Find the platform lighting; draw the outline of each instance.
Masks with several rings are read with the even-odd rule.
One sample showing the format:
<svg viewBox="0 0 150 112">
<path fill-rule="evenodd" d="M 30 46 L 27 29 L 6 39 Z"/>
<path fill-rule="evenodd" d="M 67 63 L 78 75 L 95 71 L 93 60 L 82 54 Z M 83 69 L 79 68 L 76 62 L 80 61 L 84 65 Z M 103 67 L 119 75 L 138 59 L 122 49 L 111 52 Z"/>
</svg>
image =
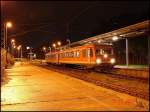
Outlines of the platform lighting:
<svg viewBox="0 0 150 112">
<path fill-rule="evenodd" d="M 29 47 L 28 45 L 26 48 L 27 50 L 31 48 Z"/>
<path fill-rule="evenodd" d="M 15 41 L 15 39 L 11 39 L 11 43 L 14 43 Z"/>
<path fill-rule="evenodd" d="M 52 46 L 55 48 L 56 46 L 55 42 Z"/>
<path fill-rule="evenodd" d="M 11 22 L 7 22 L 6 25 L 6 27 L 12 27 L 12 23 Z"/>
<path fill-rule="evenodd" d="M 19 50 L 20 50 L 21 46 L 20 44 L 17 48 Z"/>
<path fill-rule="evenodd" d="M 118 36 L 113 36 L 112 39 L 113 41 L 117 41 L 118 40 Z"/>
<path fill-rule="evenodd" d="M 61 42 L 59 41 L 56 43 L 60 46 L 61 46 Z"/>
<path fill-rule="evenodd" d="M 46 47 L 43 47 L 44 52 L 46 49 Z"/>
</svg>

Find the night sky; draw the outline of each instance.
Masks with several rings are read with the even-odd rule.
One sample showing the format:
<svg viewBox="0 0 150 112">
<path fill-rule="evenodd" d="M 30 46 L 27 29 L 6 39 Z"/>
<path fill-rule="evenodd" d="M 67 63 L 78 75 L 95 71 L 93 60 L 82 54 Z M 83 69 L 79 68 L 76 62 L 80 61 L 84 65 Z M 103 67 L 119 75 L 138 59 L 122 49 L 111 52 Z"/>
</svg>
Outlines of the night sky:
<svg viewBox="0 0 150 112">
<path fill-rule="evenodd" d="M 31 46 L 35 49 L 38 49 L 45 45 L 51 44 L 56 41 L 61 40 L 63 44 L 67 44 L 66 39 L 69 38 L 72 42 L 76 41 L 107 32 L 123 27 L 140 22 L 150 19 L 148 17 L 149 0 L 145 1 L 143 0 L 139 1 L 133 1 L 128 1 L 87 1 L 89 2 L 83 1 L 27 1 L 5 1 L 1 2 L 1 22 L 8 21 L 10 20 L 13 24 L 13 28 L 9 29 L 9 38 L 12 38 L 12 34 L 16 40 L 18 44 L 22 44 L 24 46 Z"/>
</svg>

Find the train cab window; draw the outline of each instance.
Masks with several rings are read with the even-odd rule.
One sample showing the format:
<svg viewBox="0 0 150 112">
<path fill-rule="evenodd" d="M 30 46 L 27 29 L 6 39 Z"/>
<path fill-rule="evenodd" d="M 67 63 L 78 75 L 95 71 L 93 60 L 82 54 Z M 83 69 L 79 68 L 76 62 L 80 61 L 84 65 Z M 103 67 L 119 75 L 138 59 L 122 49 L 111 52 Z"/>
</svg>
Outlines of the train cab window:
<svg viewBox="0 0 150 112">
<path fill-rule="evenodd" d="M 112 52 L 112 49 L 96 49 L 96 55 L 97 55 L 110 54 L 111 56 Z"/>
<path fill-rule="evenodd" d="M 107 54 L 112 54 L 112 53 L 111 49 L 104 49 L 104 53 Z"/>
<path fill-rule="evenodd" d="M 82 56 L 85 57 L 86 57 L 86 53 L 87 55 L 86 50 L 87 49 L 83 49 L 82 52 Z"/>
</svg>

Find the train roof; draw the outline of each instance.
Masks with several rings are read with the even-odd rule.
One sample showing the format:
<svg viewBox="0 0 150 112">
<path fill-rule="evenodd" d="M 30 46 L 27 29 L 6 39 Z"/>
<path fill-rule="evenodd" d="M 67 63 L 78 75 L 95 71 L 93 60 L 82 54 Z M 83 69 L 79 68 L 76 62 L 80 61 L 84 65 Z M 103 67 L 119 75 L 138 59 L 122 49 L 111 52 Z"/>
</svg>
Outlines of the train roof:
<svg viewBox="0 0 150 112">
<path fill-rule="evenodd" d="M 89 44 L 79 45 L 81 46 L 68 47 L 60 50 L 60 49 L 57 51 L 55 51 L 51 52 L 52 55 L 53 54 L 57 54 L 59 52 L 64 52 L 64 50 L 68 50 L 67 51 L 74 49 L 77 49 L 85 47 L 86 49 L 86 47 L 97 46 L 112 46 L 112 44 L 108 43 L 102 43 L 98 44 L 98 43 L 96 44 L 92 43 L 87 43 Z M 46 55 L 50 54 L 50 53 L 50 52 L 46 54 Z"/>
</svg>

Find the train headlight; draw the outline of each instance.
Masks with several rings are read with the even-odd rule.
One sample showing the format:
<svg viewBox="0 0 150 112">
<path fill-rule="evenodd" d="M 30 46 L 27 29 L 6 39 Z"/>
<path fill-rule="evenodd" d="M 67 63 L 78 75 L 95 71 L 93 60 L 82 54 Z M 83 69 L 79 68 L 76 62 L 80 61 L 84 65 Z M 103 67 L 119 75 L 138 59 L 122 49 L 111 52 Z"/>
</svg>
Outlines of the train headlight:
<svg viewBox="0 0 150 112">
<path fill-rule="evenodd" d="M 96 59 L 96 63 L 99 64 L 101 63 L 101 59 Z"/>
<path fill-rule="evenodd" d="M 113 58 L 111 58 L 110 63 L 114 64 L 115 63 L 115 59 Z"/>
<path fill-rule="evenodd" d="M 104 54 L 104 58 L 107 58 L 109 56 L 106 54 Z"/>
</svg>

